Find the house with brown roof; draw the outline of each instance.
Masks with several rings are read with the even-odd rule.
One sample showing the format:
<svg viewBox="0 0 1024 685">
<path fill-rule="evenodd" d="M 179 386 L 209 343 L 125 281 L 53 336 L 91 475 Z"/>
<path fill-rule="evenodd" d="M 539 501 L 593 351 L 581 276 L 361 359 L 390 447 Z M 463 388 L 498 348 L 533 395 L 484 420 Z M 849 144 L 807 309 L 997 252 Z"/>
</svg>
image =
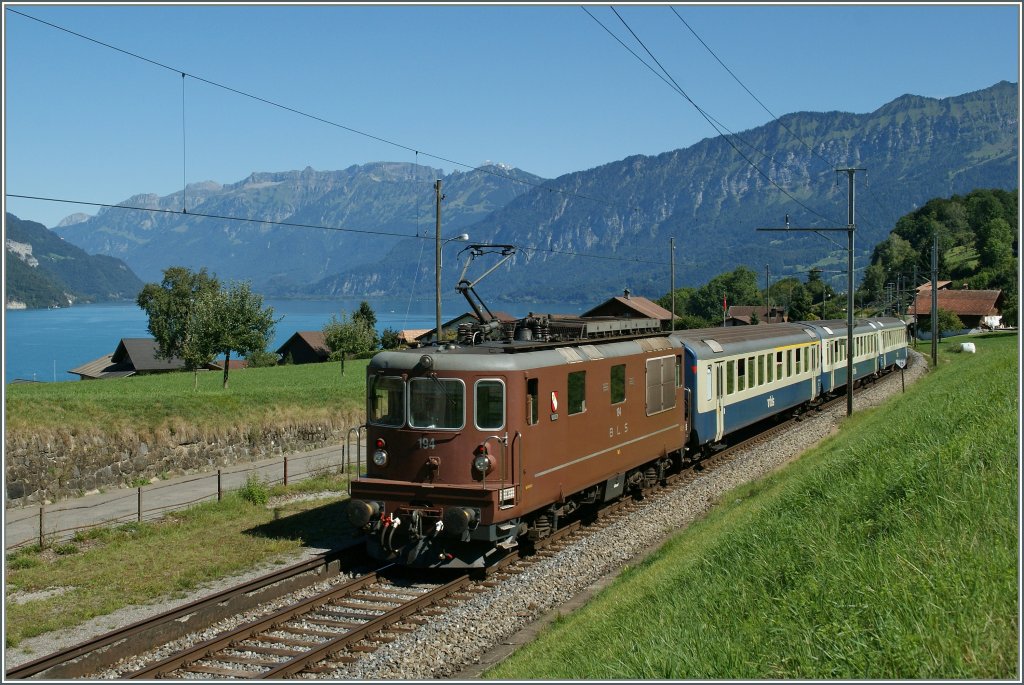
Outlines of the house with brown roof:
<svg viewBox="0 0 1024 685">
<path fill-rule="evenodd" d="M 1001 323 L 1001 315 L 999 309 L 1003 298 L 1001 290 L 962 290 L 936 289 L 937 308 L 947 310 L 957 315 L 964 324 L 967 330 L 998 327 Z M 918 290 L 915 302 L 908 308 L 906 313 L 912 315 L 916 313 L 918 317 L 930 315 L 931 309 L 932 289 Z"/>
<path fill-rule="evenodd" d="M 632 295 L 627 288 L 623 295 L 614 297 L 580 315 L 583 318 L 606 316 L 620 318 L 647 318 L 659 320 L 663 328 L 671 325 L 672 313 L 654 302 L 644 297 Z"/>
<path fill-rule="evenodd" d="M 275 352 L 280 355 L 282 362 L 290 357 L 293 364 L 318 363 L 327 361 L 331 352 L 325 341 L 325 337 L 322 331 L 299 331 L 295 333 L 280 347 Z"/>
<path fill-rule="evenodd" d="M 122 338 L 114 353 L 97 359 L 71 370 L 67 373 L 76 374 L 83 380 L 114 378 L 181 370 L 185 368 L 185 361 L 175 356 L 168 360 L 158 358 L 157 342 L 151 338 Z"/>
<path fill-rule="evenodd" d="M 787 322 L 788 318 L 783 307 L 779 306 L 774 306 L 769 310 L 762 306 L 733 305 L 729 306 L 725 323 L 726 326 L 751 325 L 754 314 L 757 314 L 757 324 Z"/>
</svg>

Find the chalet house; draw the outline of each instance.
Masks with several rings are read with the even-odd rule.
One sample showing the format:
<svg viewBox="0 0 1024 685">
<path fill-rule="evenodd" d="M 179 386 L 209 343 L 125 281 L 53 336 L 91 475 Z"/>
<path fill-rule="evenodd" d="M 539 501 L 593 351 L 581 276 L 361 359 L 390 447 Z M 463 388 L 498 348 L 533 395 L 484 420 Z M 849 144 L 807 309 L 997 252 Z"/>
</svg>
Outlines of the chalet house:
<svg viewBox="0 0 1024 685">
<path fill-rule="evenodd" d="M 404 329 L 399 331 L 398 338 L 402 345 L 410 346 L 416 344 L 421 338 L 425 339 L 429 339 L 428 334 L 432 334 L 432 329 Z"/>
<path fill-rule="evenodd" d="M 659 305 L 644 297 L 632 295 L 627 288 L 622 296 L 614 297 L 580 315 L 582 318 L 605 316 L 620 318 L 647 318 L 659 320 L 663 328 L 671 327 L 672 313 Z"/>
<path fill-rule="evenodd" d="M 325 341 L 325 337 L 322 331 L 297 331 L 275 352 L 281 356 L 282 363 L 290 356 L 293 363 L 298 364 L 327 362 L 331 352 Z"/>
<path fill-rule="evenodd" d="M 79 376 L 81 380 L 103 379 L 181 370 L 185 368 L 184 360 L 176 357 L 166 361 L 157 357 L 157 342 L 151 338 L 123 338 L 119 343 L 114 353 L 89 362 L 67 372 Z"/>
<path fill-rule="evenodd" d="M 950 290 L 940 288 L 935 291 L 938 308 L 950 311 L 957 315 L 966 327 L 965 332 L 976 329 L 997 327 L 1002 323 L 999 308 L 1002 302 L 1002 290 Z M 908 309 L 906 313 L 910 315 L 929 316 L 931 311 L 932 289 L 918 289 L 916 300 Z"/>
<path fill-rule="evenodd" d="M 732 305 L 728 309 L 725 326 L 751 325 L 753 316 L 756 312 L 757 318 L 757 323 L 779 323 L 788 321 L 788 317 L 781 306 L 773 306 L 769 311 L 763 306 Z"/>
</svg>

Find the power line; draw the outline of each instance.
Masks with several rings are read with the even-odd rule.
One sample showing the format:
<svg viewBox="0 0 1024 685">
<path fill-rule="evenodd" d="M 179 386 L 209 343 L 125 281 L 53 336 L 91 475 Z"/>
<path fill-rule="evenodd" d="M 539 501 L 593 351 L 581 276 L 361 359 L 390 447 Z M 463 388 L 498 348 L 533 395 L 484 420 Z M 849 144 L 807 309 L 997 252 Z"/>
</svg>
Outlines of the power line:
<svg viewBox="0 0 1024 685">
<path fill-rule="evenodd" d="M 575 198 L 583 199 L 617 208 L 623 205 L 599 198 L 554 188 L 544 183 L 538 183 L 497 172 L 490 168 L 471 165 L 439 155 L 430 153 L 312 114 L 190 73 L 60 26 L 7 7 L 7 11 L 131 57 L 196 80 L 227 91 L 313 120 L 337 128 L 401 149 L 471 170 L 489 174 L 503 179 Z M 637 210 L 637 207 L 627 207 L 631 210 Z"/>
<path fill-rule="evenodd" d="M 294 228 L 304 228 L 403 238 L 416 238 L 422 240 L 435 240 L 430 236 L 412 236 L 402 233 L 343 227 L 338 227 L 250 218 L 237 217 L 193 211 L 178 210 L 133 206 L 121 204 L 111 204 L 69 199 L 6 193 L 6 197 L 100 207 L 102 208 L 138 211 L 197 218 L 205 218 L 250 223 L 255 223 Z M 668 262 L 635 258 L 617 257 L 531 246 L 516 246 L 521 250 L 613 261 L 662 265 L 668 265 Z"/>
<path fill-rule="evenodd" d="M 758 167 L 753 161 L 749 159 L 715 123 L 711 117 L 687 94 L 632 29 L 614 7 L 609 7 L 634 38 L 654 61 L 671 82 L 671 87 L 687 100 L 733 149 L 739 155 L 762 177 L 791 200 L 811 213 L 830 223 L 834 223 L 827 217 L 806 205 L 792 195 Z M 641 59 L 641 62 L 656 74 L 656 70 Z M 601 24 L 593 15 L 587 12 L 593 18 Z"/>
<path fill-rule="evenodd" d="M 830 169 L 835 167 L 835 163 L 826 159 L 814 150 L 812 146 L 808 144 L 800 137 L 795 133 L 783 122 L 753 93 L 717 55 L 686 21 L 673 6 L 668 6 L 671 10 L 686 27 L 718 62 L 749 95 L 778 123 L 795 139 L 806 147 L 812 154 L 816 156 L 828 165 Z"/>
</svg>

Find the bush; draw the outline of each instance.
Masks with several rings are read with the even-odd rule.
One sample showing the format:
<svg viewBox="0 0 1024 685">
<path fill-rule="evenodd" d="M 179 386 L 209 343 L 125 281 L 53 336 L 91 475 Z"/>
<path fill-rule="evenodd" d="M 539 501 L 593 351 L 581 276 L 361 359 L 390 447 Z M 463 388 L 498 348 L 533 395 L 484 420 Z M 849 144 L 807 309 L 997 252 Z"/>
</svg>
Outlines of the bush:
<svg viewBox="0 0 1024 685">
<path fill-rule="evenodd" d="M 250 354 L 247 359 L 250 368 L 270 367 L 278 365 L 279 357 L 276 353 L 268 351 L 257 351 Z"/>
<path fill-rule="evenodd" d="M 256 474 L 250 474 L 244 486 L 239 489 L 238 493 L 241 498 L 255 505 L 262 506 L 266 505 L 269 499 L 269 486 Z"/>
</svg>

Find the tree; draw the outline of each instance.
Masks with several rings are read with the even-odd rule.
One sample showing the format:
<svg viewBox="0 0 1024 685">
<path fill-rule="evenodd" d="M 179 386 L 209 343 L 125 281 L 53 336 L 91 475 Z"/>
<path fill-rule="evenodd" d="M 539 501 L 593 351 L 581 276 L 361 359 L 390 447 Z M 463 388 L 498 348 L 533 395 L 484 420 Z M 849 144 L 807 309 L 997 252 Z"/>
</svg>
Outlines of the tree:
<svg viewBox="0 0 1024 685">
<path fill-rule="evenodd" d="M 938 323 L 939 339 L 946 333 L 958 333 L 966 327 L 955 313 L 943 308 L 937 309 L 938 319 Z M 931 320 L 930 316 L 919 316 L 918 326 L 917 327 L 918 331 L 931 331 Z"/>
<path fill-rule="evenodd" d="M 352 313 L 352 321 L 363 321 L 373 334 L 373 342 L 371 349 L 377 348 L 378 340 L 376 333 L 376 327 L 377 319 L 374 311 L 367 301 L 362 301 L 357 310 Z"/>
<path fill-rule="evenodd" d="M 206 334 L 203 325 L 205 301 L 219 291 L 220 286 L 216 277 L 208 274 L 205 268 L 197 272 L 178 266 L 165 269 L 161 284 L 147 283 L 137 297 L 137 305 L 146 312 L 149 318 L 148 329 L 157 343 L 157 357 L 168 360 L 177 356 L 183 360 L 186 368 L 195 372 L 215 357 L 211 340 Z"/>
<path fill-rule="evenodd" d="M 225 354 L 223 386 L 226 390 L 228 384 L 231 353 L 236 351 L 240 357 L 265 350 L 279 319 L 274 319 L 272 306 L 264 308 L 262 296 L 252 292 L 249 282 L 232 282 L 228 288 L 204 296 L 201 301 L 202 326 L 215 352 Z"/>
<path fill-rule="evenodd" d="M 376 346 L 376 334 L 364 318 L 350 318 L 342 312 L 340 320 L 333 315 L 323 329 L 326 344 L 332 351 L 330 360 L 342 360 L 348 355 L 359 355 L 373 350 Z"/>
<path fill-rule="evenodd" d="M 381 335 L 380 345 L 383 349 L 388 350 L 398 349 L 401 343 L 400 332 L 391 328 L 385 328 Z"/>
</svg>

